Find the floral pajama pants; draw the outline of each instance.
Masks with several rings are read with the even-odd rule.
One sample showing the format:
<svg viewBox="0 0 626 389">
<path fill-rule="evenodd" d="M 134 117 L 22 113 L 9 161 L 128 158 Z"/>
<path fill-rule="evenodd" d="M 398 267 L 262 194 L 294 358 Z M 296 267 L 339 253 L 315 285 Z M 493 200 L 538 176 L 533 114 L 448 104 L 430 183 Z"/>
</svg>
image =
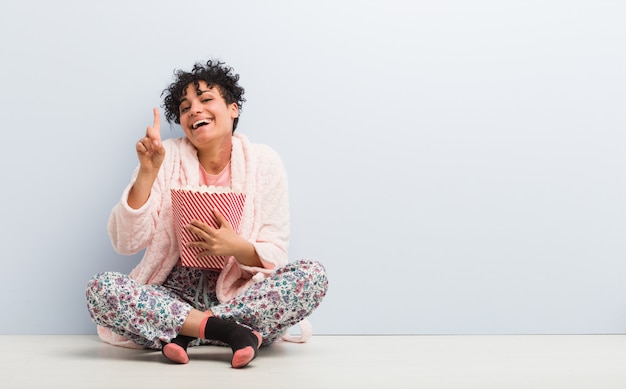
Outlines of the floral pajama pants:
<svg viewBox="0 0 626 389">
<path fill-rule="evenodd" d="M 155 349 L 161 349 L 161 341 L 169 342 L 176 337 L 189 313 L 193 308 L 203 311 L 210 309 L 215 316 L 241 323 L 261 333 L 265 347 L 278 339 L 292 326 L 311 314 L 326 294 L 328 283 L 324 267 L 318 262 L 301 259 L 276 270 L 273 274 L 264 280 L 256 283 L 230 301 L 219 303 L 214 290 L 219 273 L 206 270 L 176 266 L 162 285 L 141 285 L 124 274 L 113 272 L 100 273 L 89 281 L 86 292 L 88 310 L 94 322 L 143 346 Z M 216 341 L 198 339 L 190 344 L 222 344 Z"/>
</svg>

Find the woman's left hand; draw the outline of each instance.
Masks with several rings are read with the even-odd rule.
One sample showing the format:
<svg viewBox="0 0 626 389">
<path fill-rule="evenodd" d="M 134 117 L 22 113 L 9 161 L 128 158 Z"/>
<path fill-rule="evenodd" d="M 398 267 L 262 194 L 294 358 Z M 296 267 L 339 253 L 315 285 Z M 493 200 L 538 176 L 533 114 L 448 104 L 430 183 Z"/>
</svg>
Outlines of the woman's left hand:
<svg viewBox="0 0 626 389">
<path fill-rule="evenodd" d="M 215 208 L 213 211 L 220 228 L 215 228 L 203 222 L 196 220 L 192 220 L 186 228 L 201 239 L 198 241 L 187 243 L 187 247 L 197 247 L 204 250 L 196 254 L 199 258 L 210 255 L 234 255 L 238 252 L 238 248 L 244 240 L 238 236 L 226 218 Z"/>
</svg>

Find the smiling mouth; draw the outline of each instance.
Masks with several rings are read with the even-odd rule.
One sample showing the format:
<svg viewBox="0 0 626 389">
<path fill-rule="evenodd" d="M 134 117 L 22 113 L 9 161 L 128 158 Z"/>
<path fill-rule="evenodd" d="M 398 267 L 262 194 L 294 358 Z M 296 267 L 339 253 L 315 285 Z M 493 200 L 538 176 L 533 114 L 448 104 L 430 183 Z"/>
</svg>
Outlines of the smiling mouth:
<svg viewBox="0 0 626 389">
<path fill-rule="evenodd" d="M 192 124 L 192 129 L 197 129 L 202 126 L 208 125 L 210 122 L 209 120 L 203 119 Z"/>
</svg>

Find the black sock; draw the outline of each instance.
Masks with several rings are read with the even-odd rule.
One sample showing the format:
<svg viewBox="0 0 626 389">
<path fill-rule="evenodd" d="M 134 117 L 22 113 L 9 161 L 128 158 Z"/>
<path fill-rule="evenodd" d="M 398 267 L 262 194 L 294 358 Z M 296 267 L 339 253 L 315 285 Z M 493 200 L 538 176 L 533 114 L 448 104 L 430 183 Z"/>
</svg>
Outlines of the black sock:
<svg viewBox="0 0 626 389">
<path fill-rule="evenodd" d="M 260 347 L 261 338 L 260 334 L 234 322 L 211 316 L 207 320 L 204 332 L 206 339 L 218 340 L 228 344 L 234 353 L 232 363 L 233 367 L 242 367 L 248 364 L 256 355 L 256 350 Z"/>
<path fill-rule="evenodd" d="M 178 336 L 171 340 L 171 343 L 177 344 L 181 347 L 186 351 L 189 344 L 192 341 L 197 338 L 183 335 L 178 335 Z"/>
<path fill-rule="evenodd" d="M 186 351 L 189 343 L 196 338 L 182 335 L 178 335 L 176 338 L 172 339 L 170 343 L 167 343 L 161 340 L 162 348 L 162 353 L 165 357 L 174 362 L 181 364 L 185 364 L 189 361 Z"/>
</svg>

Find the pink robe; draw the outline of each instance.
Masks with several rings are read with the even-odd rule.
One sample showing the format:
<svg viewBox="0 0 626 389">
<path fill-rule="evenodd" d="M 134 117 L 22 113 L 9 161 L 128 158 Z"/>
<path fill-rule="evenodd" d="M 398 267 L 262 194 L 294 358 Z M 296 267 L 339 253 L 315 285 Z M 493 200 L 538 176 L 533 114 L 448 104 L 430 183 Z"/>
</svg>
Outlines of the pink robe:
<svg viewBox="0 0 626 389">
<path fill-rule="evenodd" d="M 289 213 L 287 175 L 281 160 L 275 151 L 264 145 L 250 143 L 246 137 L 237 133 L 233 136 L 231 160 L 231 190 L 246 193 L 246 202 L 243 212 L 239 234 L 253 244 L 265 268 L 243 266 L 232 257 L 228 258 L 226 264 L 217 281 L 216 292 L 220 302 L 228 301 L 254 283 L 262 280 L 274 270 L 287 264 L 289 233 Z M 138 169 L 133 173 L 131 182 L 124 191 L 120 201 L 111 212 L 108 229 L 113 246 L 118 253 L 130 255 L 146 249 L 143 259 L 130 273 L 131 278 L 142 284 L 162 284 L 178 261 L 179 253 L 172 212 L 169 188 L 186 185 L 199 186 L 199 163 L 196 150 L 186 138 L 165 139 L 166 156 L 146 204 L 137 210 L 130 208 L 127 203 L 128 193 L 137 175 Z M 98 334 L 104 342 L 127 347 L 139 347 L 133 342 L 98 325 Z M 300 324 L 302 337 L 286 337 L 292 341 L 305 341 L 310 335 L 310 325 L 306 321 Z"/>
</svg>

